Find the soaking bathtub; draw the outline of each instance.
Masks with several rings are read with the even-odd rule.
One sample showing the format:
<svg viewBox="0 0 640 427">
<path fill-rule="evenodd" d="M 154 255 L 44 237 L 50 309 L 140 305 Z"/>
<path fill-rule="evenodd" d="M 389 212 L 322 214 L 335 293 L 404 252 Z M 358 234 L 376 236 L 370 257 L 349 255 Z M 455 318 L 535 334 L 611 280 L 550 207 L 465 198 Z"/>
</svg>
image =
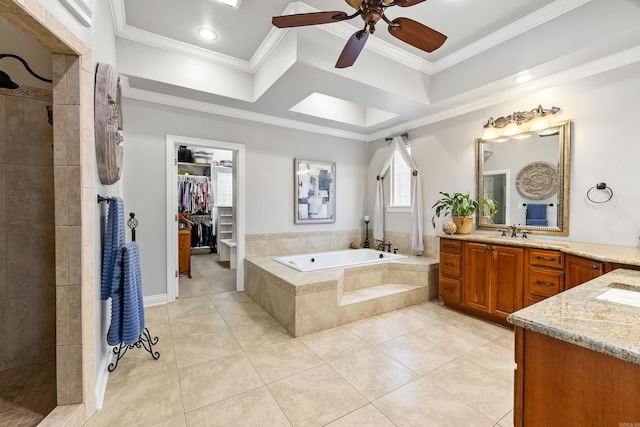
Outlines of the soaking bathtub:
<svg viewBox="0 0 640 427">
<path fill-rule="evenodd" d="M 325 269 L 378 263 L 407 258 L 407 256 L 399 254 L 384 252 L 371 249 L 342 250 L 276 257 L 272 259 L 297 271 L 305 272 Z"/>
</svg>

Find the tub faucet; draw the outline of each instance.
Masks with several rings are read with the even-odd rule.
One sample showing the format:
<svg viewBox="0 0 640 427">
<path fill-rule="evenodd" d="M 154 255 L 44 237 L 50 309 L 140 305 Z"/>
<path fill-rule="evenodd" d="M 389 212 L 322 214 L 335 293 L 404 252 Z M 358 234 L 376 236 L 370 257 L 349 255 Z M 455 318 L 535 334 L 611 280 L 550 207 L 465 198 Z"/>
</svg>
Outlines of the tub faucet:
<svg viewBox="0 0 640 427">
<path fill-rule="evenodd" d="M 385 244 L 383 243 L 382 242 L 379 246 L 384 253 L 384 247 L 387 247 L 387 252 L 391 253 L 391 245 L 392 245 L 390 241 L 389 242 Z"/>
</svg>

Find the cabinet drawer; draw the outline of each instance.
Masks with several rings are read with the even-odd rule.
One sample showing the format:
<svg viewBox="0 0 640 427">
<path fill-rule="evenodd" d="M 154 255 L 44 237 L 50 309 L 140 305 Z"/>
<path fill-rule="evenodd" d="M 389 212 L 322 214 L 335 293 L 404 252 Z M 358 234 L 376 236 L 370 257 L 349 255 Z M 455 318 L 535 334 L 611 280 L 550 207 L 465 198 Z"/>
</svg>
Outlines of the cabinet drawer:
<svg viewBox="0 0 640 427">
<path fill-rule="evenodd" d="M 441 239 L 440 242 L 440 252 L 443 253 L 443 252 L 450 253 L 461 254 L 462 250 L 462 242 L 457 240 Z"/>
<path fill-rule="evenodd" d="M 461 294 L 460 290 L 461 286 L 461 281 L 457 279 L 453 279 L 445 277 L 440 276 L 439 285 L 439 293 L 440 299 L 453 302 L 460 303 L 461 299 Z"/>
<path fill-rule="evenodd" d="M 564 272 L 550 269 L 531 267 L 529 274 L 529 293 L 545 297 L 556 295 L 558 293 L 564 288 Z"/>
<path fill-rule="evenodd" d="M 440 272 L 441 274 L 457 278 L 461 278 L 461 255 L 452 254 L 446 253 L 441 253 L 440 260 Z"/>
<path fill-rule="evenodd" d="M 534 265 L 539 266 L 555 268 L 564 268 L 564 254 L 558 251 L 538 249 L 530 249 L 529 254 L 529 261 L 530 265 Z"/>
</svg>

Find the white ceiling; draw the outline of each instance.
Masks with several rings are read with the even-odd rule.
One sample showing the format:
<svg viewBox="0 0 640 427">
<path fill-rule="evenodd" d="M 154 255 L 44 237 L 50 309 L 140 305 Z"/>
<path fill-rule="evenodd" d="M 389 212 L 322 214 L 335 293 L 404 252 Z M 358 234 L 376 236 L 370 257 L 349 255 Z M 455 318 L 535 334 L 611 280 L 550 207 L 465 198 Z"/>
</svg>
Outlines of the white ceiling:
<svg viewBox="0 0 640 427">
<path fill-rule="evenodd" d="M 431 53 L 425 53 L 390 36 L 384 23 L 380 22 L 354 66 L 347 69 L 334 69 L 335 62 L 348 38 L 363 26 L 360 16 L 345 22 L 288 30 L 272 27 L 270 17 L 284 14 L 333 10 L 351 13 L 352 9 L 342 0 L 306 0 L 299 2 L 284 0 L 243 0 L 238 10 L 210 0 L 110 0 L 118 39 L 117 67 L 123 79 L 123 96 L 364 140 L 370 140 L 470 111 L 530 92 L 640 61 L 640 0 L 429 0 L 411 7 L 386 9 L 390 19 L 402 16 L 416 20 L 447 35 L 448 39 L 441 48 Z M 200 40 L 195 31 L 201 27 L 209 27 L 218 33 L 218 39 L 210 42 Z M 513 81 L 522 72 L 533 73 L 533 80 L 523 85 Z M 320 111 L 329 97 L 343 100 L 339 107 L 328 105 L 329 111 Z M 313 101 L 305 100 L 314 93 L 320 94 Z M 306 105 L 314 111 L 300 110 Z"/>
</svg>

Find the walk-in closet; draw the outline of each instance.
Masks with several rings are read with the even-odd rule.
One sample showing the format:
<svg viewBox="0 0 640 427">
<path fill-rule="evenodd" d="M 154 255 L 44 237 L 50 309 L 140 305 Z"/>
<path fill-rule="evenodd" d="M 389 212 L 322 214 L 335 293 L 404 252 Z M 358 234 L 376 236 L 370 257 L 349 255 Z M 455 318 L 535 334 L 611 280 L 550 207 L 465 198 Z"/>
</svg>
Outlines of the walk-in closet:
<svg viewBox="0 0 640 427">
<path fill-rule="evenodd" d="M 179 297 L 184 298 L 234 290 L 236 275 L 235 255 L 233 193 L 233 155 L 232 151 L 182 145 L 177 147 L 178 193 L 178 243 Z"/>
</svg>

